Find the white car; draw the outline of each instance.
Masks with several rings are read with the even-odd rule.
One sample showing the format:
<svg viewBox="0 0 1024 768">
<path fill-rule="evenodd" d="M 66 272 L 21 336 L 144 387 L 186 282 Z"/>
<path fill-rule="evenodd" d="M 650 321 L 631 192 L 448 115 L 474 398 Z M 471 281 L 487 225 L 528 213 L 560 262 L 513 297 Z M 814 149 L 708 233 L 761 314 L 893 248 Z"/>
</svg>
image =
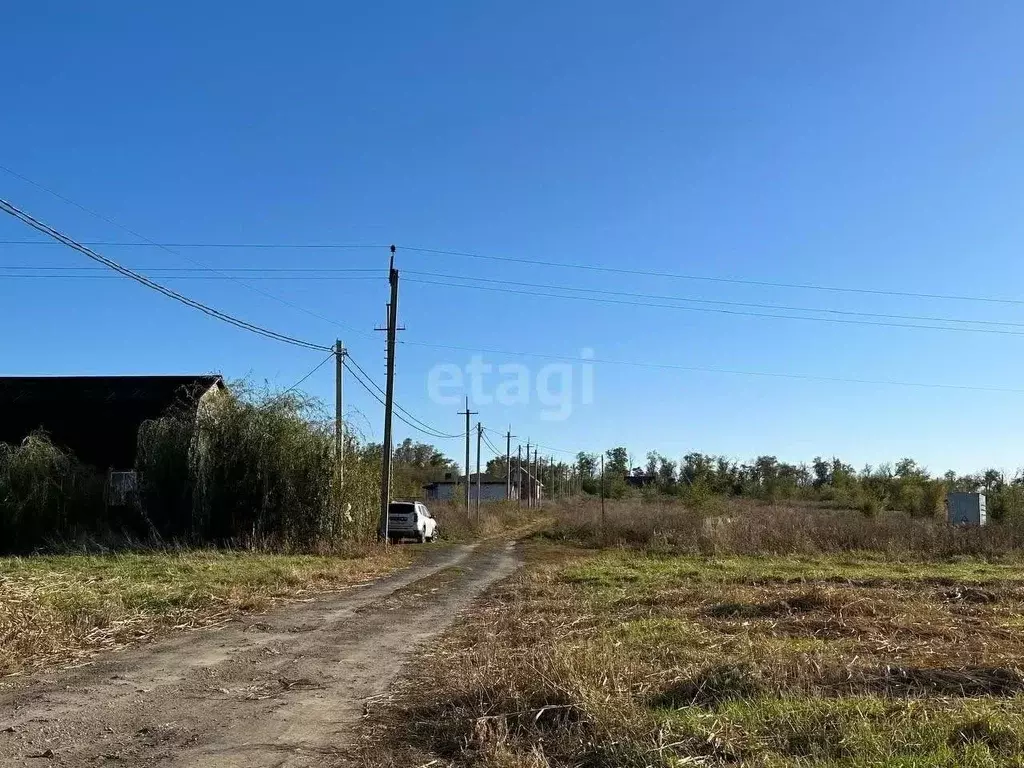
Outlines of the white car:
<svg viewBox="0 0 1024 768">
<path fill-rule="evenodd" d="M 435 540 L 438 533 L 437 523 L 425 505 L 417 501 L 396 501 L 389 504 L 388 513 L 388 538 L 392 541 L 397 541 L 403 539 L 414 539 L 422 543 Z"/>
</svg>

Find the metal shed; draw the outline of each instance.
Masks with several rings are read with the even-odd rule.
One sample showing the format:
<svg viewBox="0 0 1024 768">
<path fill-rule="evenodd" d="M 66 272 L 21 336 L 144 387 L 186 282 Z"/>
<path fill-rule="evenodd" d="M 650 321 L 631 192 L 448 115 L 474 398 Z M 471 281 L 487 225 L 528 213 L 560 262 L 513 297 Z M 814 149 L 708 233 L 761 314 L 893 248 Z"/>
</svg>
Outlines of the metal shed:
<svg viewBox="0 0 1024 768">
<path fill-rule="evenodd" d="M 980 493 L 952 492 L 947 494 L 947 519 L 949 523 L 960 525 L 985 525 L 987 520 L 986 509 L 986 496 Z"/>
</svg>

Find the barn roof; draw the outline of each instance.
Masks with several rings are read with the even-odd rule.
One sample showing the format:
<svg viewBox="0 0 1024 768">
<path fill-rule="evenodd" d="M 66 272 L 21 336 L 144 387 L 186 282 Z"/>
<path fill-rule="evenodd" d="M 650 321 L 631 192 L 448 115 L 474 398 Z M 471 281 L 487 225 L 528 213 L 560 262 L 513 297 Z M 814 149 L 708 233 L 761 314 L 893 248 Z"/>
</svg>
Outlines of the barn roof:
<svg viewBox="0 0 1024 768">
<path fill-rule="evenodd" d="M 219 374 L 152 376 L 32 376 L 0 377 L 0 442 L 17 444 L 34 431 L 44 430 L 56 444 L 71 451 L 82 461 L 100 468 L 130 468 L 134 465 L 138 427 L 146 420 L 160 417 L 176 406 L 194 410 L 200 397 L 214 387 L 223 388 L 223 379 Z"/>
</svg>

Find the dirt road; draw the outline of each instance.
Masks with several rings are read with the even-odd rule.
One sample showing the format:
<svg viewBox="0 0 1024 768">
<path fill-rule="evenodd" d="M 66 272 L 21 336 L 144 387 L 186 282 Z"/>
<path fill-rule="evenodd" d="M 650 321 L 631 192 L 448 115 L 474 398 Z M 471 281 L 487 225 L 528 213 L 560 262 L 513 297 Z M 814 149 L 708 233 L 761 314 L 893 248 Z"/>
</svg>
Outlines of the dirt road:
<svg viewBox="0 0 1024 768">
<path fill-rule="evenodd" d="M 342 751 L 367 698 L 384 692 L 404 662 L 415 659 L 416 648 L 445 628 L 488 584 L 513 572 L 517 565 L 512 542 L 502 541 L 433 552 L 419 565 L 356 590 L 306 603 L 284 606 L 271 613 L 221 628 L 178 635 L 131 651 L 102 657 L 89 667 L 37 676 L 0 696 L 0 766 L 230 766 L 292 768 L 330 764 Z"/>
</svg>

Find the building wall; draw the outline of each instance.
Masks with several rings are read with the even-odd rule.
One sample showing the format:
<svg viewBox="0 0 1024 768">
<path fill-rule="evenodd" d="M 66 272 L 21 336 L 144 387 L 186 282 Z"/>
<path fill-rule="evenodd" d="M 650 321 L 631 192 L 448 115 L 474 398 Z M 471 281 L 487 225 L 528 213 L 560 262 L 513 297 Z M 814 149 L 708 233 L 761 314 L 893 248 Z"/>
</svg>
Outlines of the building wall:
<svg viewBox="0 0 1024 768">
<path fill-rule="evenodd" d="M 986 498 L 984 494 L 952 492 L 947 495 L 947 518 L 950 523 L 955 524 L 984 525 L 987 521 Z"/>
<path fill-rule="evenodd" d="M 456 490 L 459 486 L 449 483 L 439 485 L 427 491 L 427 499 L 434 500 L 449 501 L 456 498 Z"/>
<path fill-rule="evenodd" d="M 443 501 L 460 500 L 464 498 L 464 486 L 452 483 L 440 483 L 433 489 L 427 491 L 427 499 Z M 496 501 L 505 500 L 505 483 L 482 483 L 481 488 L 481 501 Z M 470 487 L 470 501 L 475 501 L 477 497 L 477 486 L 473 483 Z M 512 488 L 512 499 L 516 498 L 516 489 Z"/>
<path fill-rule="evenodd" d="M 480 501 L 496 501 L 505 500 L 506 496 L 506 489 L 504 483 L 500 484 L 481 484 L 480 489 Z M 470 488 L 470 497 L 471 501 L 476 500 L 477 496 L 477 488 L 475 484 Z"/>
</svg>

